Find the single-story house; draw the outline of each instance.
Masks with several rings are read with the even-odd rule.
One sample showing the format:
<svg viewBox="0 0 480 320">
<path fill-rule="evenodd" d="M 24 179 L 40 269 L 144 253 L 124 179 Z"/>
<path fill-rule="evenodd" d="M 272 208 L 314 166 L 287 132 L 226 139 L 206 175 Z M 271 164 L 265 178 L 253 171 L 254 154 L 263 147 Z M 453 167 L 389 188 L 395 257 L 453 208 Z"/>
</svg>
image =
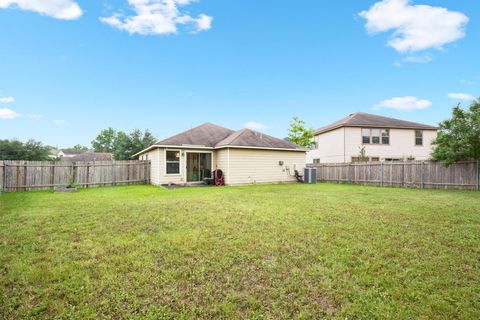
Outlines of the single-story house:
<svg viewBox="0 0 480 320">
<path fill-rule="evenodd" d="M 73 161 L 85 161 L 89 162 L 96 161 L 110 161 L 114 160 L 113 154 L 111 153 L 96 152 L 92 150 L 89 150 L 69 158 L 62 160 Z"/>
<path fill-rule="evenodd" d="M 204 178 L 208 178 L 213 170 L 218 169 L 223 171 L 226 185 L 258 184 L 263 183 L 279 183 L 296 182 L 294 170 L 302 171 L 306 164 L 306 150 L 290 142 L 248 129 L 234 131 L 211 123 L 207 123 L 161 141 L 138 153 L 133 157 L 151 161 L 151 183 L 155 185 L 178 184 L 193 184 L 202 182 Z"/>
<path fill-rule="evenodd" d="M 315 146 L 307 154 L 307 163 L 341 163 L 356 162 L 360 160 L 360 149 L 365 148 L 366 155 L 370 161 L 393 161 L 409 159 L 416 160 L 428 160 L 432 151 L 432 142 L 437 136 L 437 127 L 425 124 L 413 122 L 365 113 L 359 112 L 350 115 L 342 119 L 315 131 Z"/>
<path fill-rule="evenodd" d="M 85 152 L 85 150 L 74 149 L 72 148 L 69 148 L 65 149 L 56 149 L 51 151 L 50 156 L 53 158 L 65 159 L 66 160 L 76 156 Z"/>
</svg>

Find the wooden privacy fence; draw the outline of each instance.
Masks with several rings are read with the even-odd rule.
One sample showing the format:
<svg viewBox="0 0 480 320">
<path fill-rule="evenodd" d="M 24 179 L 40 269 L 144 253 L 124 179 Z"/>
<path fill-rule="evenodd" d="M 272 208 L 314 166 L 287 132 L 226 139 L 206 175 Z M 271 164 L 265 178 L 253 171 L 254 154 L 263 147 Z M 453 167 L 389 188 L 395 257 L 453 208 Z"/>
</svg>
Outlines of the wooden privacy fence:
<svg viewBox="0 0 480 320">
<path fill-rule="evenodd" d="M 92 187 L 134 184 L 149 183 L 150 179 L 150 161 L 136 161 L 106 161 L 84 162 L 69 162 L 65 161 L 57 162 L 23 161 L 0 161 L 0 191 L 7 192 L 13 192 L 35 190 L 44 190 L 53 188 L 66 186 L 73 182 L 79 187 Z"/>
<path fill-rule="evenodd" d="M 356 163 L 318 164 L 308 165 L 317 169 L 317 180 L 331 182 L 339 182 L 370 185 L 418 188 L 470 189 L 480 190 L 480 161 L 469 161 L 456 163 L 446 168 L 443 163 L 434 161 L 408 161 L 406 162 L 378 162 Z"/>
</svg>

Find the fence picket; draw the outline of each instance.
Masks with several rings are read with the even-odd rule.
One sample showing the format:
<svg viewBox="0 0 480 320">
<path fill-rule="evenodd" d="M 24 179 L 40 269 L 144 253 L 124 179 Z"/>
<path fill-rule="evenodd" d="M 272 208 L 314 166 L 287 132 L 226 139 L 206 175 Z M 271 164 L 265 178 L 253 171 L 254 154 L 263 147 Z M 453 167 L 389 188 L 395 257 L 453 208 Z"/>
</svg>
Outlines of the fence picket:
<svg viewBox="0 0 480 320">
<path fill-rule="evenodd" d="M 111 161 L 89 162 L 48 162 L 26 161 L 6 161 L 0 162 L 0 189 L 5 192 L 14 191 L 41 190 L 67 185 L 73 180 L 80 187 L 90 187 L 123 184 L 128 184 L 149 183 L 150 162 L 137 160 L 133 161 Z"/>
<path fill-rule="evenodd" d="M 332 163 L 312 164 L 308 166 L 318 168 L 317 173 L 317 181 L 338 182 L 347 182 L 357 184 L 389 186 L 427 188 L 464 189 L 472 189 L 480 190 L 480 161 L 468 161 L 456 163 L 447 168 L 443 163 L 434 161 L 407 161 L 409 162 L 366 163 Z"/>
</svg>

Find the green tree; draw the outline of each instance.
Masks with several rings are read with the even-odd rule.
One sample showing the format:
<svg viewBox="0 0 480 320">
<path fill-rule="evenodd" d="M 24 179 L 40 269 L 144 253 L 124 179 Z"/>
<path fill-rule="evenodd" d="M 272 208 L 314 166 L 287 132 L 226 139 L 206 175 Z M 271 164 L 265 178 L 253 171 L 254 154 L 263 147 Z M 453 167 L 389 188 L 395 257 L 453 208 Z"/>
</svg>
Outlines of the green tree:
<svg viewBox="0 0 480 320">
<path fill-rule="evenodd" d="M 108 128 L 103 130 L 102 130 L 98 136 L 91 142 L 93 147 L 96 152 L 101 152 L 114 153 L 114 147 L 115 141 L 117 137 L 117 132 L 112 128 Z"/>
<path fill-rule="evenodd" d="M 459 105 L 453 108 L 451 119 L 442 122 L 439 126 L 438 136 L 433 142 L 435 148 L 432 154 L 433 159 L 443 161 L 448 166 L 458 161 L 473 159 L 480 160 L 480 100 L 475 100 L 466 111 Z"/>
<path fill-rule="evenodd" d="M 0 140 L 0 160 L 13 160 L 36 161 L 44 161 L 51 160 L 49 156 L 50 152 L 50 147 L 44 145 L 40 142 L 32 139 L 23 144 L 21 141 L 15 140 Z"/>
<path fill-rule="evenodd" d="M 289 132 L 288 137 L 292 143 L 308 148 L 314 145 L 314 131 L 312 128 L 308 129 L 305 126 L 305 121 L 297 117 L 294 117 L 291 122 Z"/>
<path fill-rule="evenodd" d="M 132 143 L 130 138 L 125 132 L 121 131 L 119 131 L 114 142 L 114 148 L 113 152 L 115 160 L 127 160 L 135 153 L 131 153 Z"/>
<path fill-rule="evenodd" d="M 106 152 L 113 153 L 115 160 L 130 160 L 133 155 L 155 143 L 156 139 L 149 130 L 142 131 L 137 129 L 128 134 L 122 131 L 116 131 L 110 128 L 102 130 L 95 140 L 91 142 L 96 152 Z"/>
<path fill-rule="evenodd" d="M 115 159 L 120 160 L 125 160 L 130 159 L 133 155 L 146 148 L 152 145 L 156 142 L 156 138 L 151 134 L 149 130 L 143 131 L 136 129 L 128 135 L 122 131 L 118 132 L 116 141 L 115 142 L 115 149 L 114 153 Z"/>
<path fill-rule="evenodd" d="M 89 148 L 85 146 L 83 146 L 79 144 L 76 145 L 72 147 L 74 148 L 72 149 L 76 150 L 87 151 Z"/>
</svg>

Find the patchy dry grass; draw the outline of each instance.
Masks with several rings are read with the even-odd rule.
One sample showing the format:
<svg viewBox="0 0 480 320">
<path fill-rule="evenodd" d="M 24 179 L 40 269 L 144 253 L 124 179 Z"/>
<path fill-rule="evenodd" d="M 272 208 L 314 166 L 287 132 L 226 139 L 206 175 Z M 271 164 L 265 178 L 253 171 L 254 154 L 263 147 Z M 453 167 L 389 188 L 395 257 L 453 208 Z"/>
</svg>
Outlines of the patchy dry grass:
<svg viewBox="0 0 480 320">
<path fill-rule="evenodd" d="M 7 194 L 0 198 L 0 318 L 120 319 L 239 318 L 264 319 L 294 318 L 431 319 L 480 319 L 480 193 L 455 191 L 385 189 L 370 187 L 320 184 L 315 186 L 287 185 L 228 188 L 188 189 L 169 191 L 149 186 L 137 186 L 81 190 L 75 194 L 54 194 L 50 192 Z"/>
</svg>

